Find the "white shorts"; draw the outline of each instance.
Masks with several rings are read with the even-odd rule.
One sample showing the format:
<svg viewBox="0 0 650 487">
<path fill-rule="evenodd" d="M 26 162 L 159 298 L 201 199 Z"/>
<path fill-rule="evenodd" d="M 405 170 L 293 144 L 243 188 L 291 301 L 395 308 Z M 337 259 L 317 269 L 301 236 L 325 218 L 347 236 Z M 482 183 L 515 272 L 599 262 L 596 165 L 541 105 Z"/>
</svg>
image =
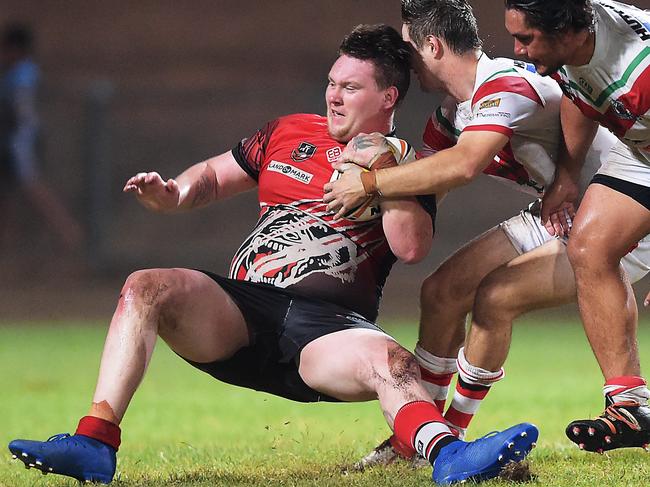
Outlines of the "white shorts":
<svg viewBox="0 0 650 487">
<path fill-rule="evenodd" d="M 536 200 L 517 215 L 503 222 L 499 225 L 513 245 L 519 254 L 524 254 L 554 239 L 558 239 L 566 244 L 566 238 L 551 236 L 541 222 L 540 214 L 541 200 Z M 632 283 L 637 282 L 650 272 L 650 236 L 646 236 L 633 251 L 627 254 L 621 261 L 623 267 Z"/>
<path fill-rule="evenodd" d="M 613 147 L 607 156 L 606 160 L 597 172 L 597 174 L 601 174 L 634 183 L 643 186 L 650 187 L 650 163 L 643 152 L 629 147 L 619 141 Z"/>
</svg>

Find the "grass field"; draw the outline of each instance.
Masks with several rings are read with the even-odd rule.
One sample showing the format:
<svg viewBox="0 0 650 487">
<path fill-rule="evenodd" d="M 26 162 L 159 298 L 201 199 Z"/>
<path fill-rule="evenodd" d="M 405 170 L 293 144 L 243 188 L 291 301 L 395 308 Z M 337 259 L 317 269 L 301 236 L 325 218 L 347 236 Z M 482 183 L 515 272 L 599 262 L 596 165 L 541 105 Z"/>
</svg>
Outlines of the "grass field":
<svg viewBox="0 0 650 487">
<path fill-rule="evenodd" d="M 346 467 L 387 437 L 388 431 L 376 403 L 303 405 L 222 384 L 188 366 L 160 342 L 145 380 L 134 399 L 123 424 L 123 439 L 114 486 L 224 486 L 247 485 L 274 486 L 413 486 L 430 484 L 430 469 L 413 470 L 403 463 L 360 473 L 344 473 Z M 550 486 L 642 486 L 650 484 L 650 454 L 638 449 L 599 455 L 581 452 L 564 437 L 564 428 L 570 420 L 602 412 L 601 377 L 578 322 L 540 319 L 520 322 L 515 330 L 511 354 L 506 365 L 507 378 L 490 393 L 470 431 L 470 439 L 524 420 L 534 422 L 540 427 L 540 442 L 531 457 L 531 466 L 536 477 L 529 485 Z M 88 408 L 95 380 L 105 328 L 93 324 L 49 324 L 7 323 L 0 326 L 0 345 L 2 397 L 0 401 L 0 443 L 6 445 L 13 438 L 45 439 L 52 434 L 72 430 Z M 73 486 L 76 481 L 23 469 L 21 463 L 13 463 L 5 445 L 0 459 L 0 486 Z M 409 348 L 416 339 L 413 326 L 385 327 Z M 650 364 L 650 325 L 643 324 L 639 336 L 643 363 Z M 507 485 L 501 481 L 491 481 L 483 485 Z"/>
</svg>

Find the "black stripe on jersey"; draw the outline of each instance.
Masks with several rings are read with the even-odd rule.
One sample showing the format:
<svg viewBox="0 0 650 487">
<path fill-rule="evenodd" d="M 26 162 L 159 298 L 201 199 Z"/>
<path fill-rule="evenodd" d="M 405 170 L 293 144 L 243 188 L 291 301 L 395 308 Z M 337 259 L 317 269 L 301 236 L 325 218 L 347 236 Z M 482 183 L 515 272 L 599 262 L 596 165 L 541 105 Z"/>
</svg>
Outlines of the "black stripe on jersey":
<svg viewBox="0 0 650 487">
<path fill-rule="evenodd" d="M 252 178 L 257 182 L 259 177 L 259 172 L 254 171 L 249 165 L 246 160 L 243 154 L 243 148 L 242 146 L 243 142 L 240 142 L 236 147 L 231 150 L 232 154 L 235 160 L 242 169 Z"/>
</svg>

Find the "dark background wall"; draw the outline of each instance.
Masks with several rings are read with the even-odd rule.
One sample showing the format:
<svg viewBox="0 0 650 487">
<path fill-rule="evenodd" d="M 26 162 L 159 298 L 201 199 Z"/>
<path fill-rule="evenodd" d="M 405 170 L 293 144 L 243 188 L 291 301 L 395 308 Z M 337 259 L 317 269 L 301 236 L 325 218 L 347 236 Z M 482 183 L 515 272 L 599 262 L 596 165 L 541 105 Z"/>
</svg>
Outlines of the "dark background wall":
<svg viewBox="0 0 650 487">
<path fill-rule="evenodd" d="M 15 238 L 0 248 L 0 269 L 5 277 L 0 284 L 0 318 L 62 317 L 70 315 L 103 316 L 109 312 L 121 281 L 130 271 L 143 266 L 197 266 L 225 272 L 232 253 L 256 220 L 257 208 L 254 194 L 241 196 L 217 206 L 182 216 L 158 216 L 141 209 L 132 198 L 120 194 L 125 179 L 142 170 L 157 170 L 165 177 L 173 177 L 188 165 L 228 149 L 269 119 L 290 112 L 323 112 L 325 79 L 341 38 L 357 23 L 385 22 L 399 28 L 399 2 L 367 0 L 324 1 L 274 0 L 244 2 L 196 0 L 182 3 L 165 0 L 102 2 L 98 1 L 4 0 L 0 9 L 0 22 L 20 20 L 32 25 L 37 35 L 37 57 L 44 75 L 41 105 L 46 135 L 46 157 L 42 165 L 44 175 L 88 229 L 100 228 L 91 249 L 85 255 L 61 252 L 25 199 L 18 199 Z M 440 210 L 435 247 L 426 262 L 413 267 L 397 266 L 386 291 L 383 309 L 389 315 L 400 315 L 412 320 L 417 314 L 417 296 L 421 280 L 446 256 L 468 239 L 518 211 L 529 199 L 484 178 L 451 194 Z M 472 0 L 486 52 L 493 56 L 512 56 L 512 43 L 503 26 L 503 6 L 499 0 Z M 419 92 L 416 79 L 398 118 L 399 134 L 418 145 L 424 124 L 438 98 Z M 635 0 L 634 5 L 650 9 L 650 0 Z M 646 293 L 643 282 L 638 293 Z M 96 172 L 102 161 L 106 167 Z"/>
</svg>

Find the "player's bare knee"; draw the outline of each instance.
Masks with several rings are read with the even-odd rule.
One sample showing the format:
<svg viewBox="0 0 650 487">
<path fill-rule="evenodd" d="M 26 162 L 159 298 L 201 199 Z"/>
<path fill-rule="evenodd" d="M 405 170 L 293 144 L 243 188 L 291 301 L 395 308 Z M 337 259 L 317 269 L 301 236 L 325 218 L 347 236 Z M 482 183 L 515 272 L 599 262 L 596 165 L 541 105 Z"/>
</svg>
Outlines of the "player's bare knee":
<svg viewBox="0 0 650 487">
<path fill-rule="evenodd" d="M 391 340 L 387 345 L 387 358 L 388 370 L 393 383 L 399 388 L 405 388 L 409 387 L 414 383 L 418 381 L 420 377 L 419 368 L 416 358 L 409 352 L 397 343 Z"/>
<path fill-rule="evenodd" d="M 467 297 L 471 291 L 461 281 L 454 279 L 453 274 L 449 268 L 443 264 L 440 268 L 426 278 L 421 287 L 421 300 L 422 306 L 430 310 L 456 308 L 463 305 L 467 301 Z"/>
<path fill-rule="evenodd" d="M 473 320 L 476 322 L 480 322 L 482 326 L 486 326 L 495 327 L 513 320 L 517 316 L 523 312 L 519 305 L 525 301 L 518 298 L 517 295 L 518 287 L 514 284 L 502 278 L 499 272 L 493 272 L 484 278 L 481 282 L 476 292 L 474 303 L 474 313 L 475 317 L 480 316 L 482 320 Z"/>
<path fill-rule="evenodd" d="M 627 254 L 631 248 L 621 247 L 619 242 L 613 241 L 606 242 L 599 239 L 595 239 L 583 236 L 579 234 L 572 235 L 567 244 L 567 255 L 572 266 L 578 277 L 582 273 L 591 271 L 600 273 L 609 270 L 613 272 L 617 272 L 621 258 Z"/>
<path fill-rule="evenodd" d="M 583 238 L 578 234 L 576 234 L 571 236 L 567 244 L 567 255 L 572 266 L 574 267 L 581 266 L 589 261 L 590 250 L 587 243 L 587 239 Z"/>
<path fill-rule="evenodd" d="M 157 321 L 164 315 L 172 296 L 172 291 L 176 277 L 173 269 L 148 269 L 134 272 L 127 279 L 122 289 L 120 296 L 120 306 L 127 312 L 134 312 L 145 319 L 145 317 L 156 318 L 153 320 L 143 320 L 148 322 Z"/>
</svg>

